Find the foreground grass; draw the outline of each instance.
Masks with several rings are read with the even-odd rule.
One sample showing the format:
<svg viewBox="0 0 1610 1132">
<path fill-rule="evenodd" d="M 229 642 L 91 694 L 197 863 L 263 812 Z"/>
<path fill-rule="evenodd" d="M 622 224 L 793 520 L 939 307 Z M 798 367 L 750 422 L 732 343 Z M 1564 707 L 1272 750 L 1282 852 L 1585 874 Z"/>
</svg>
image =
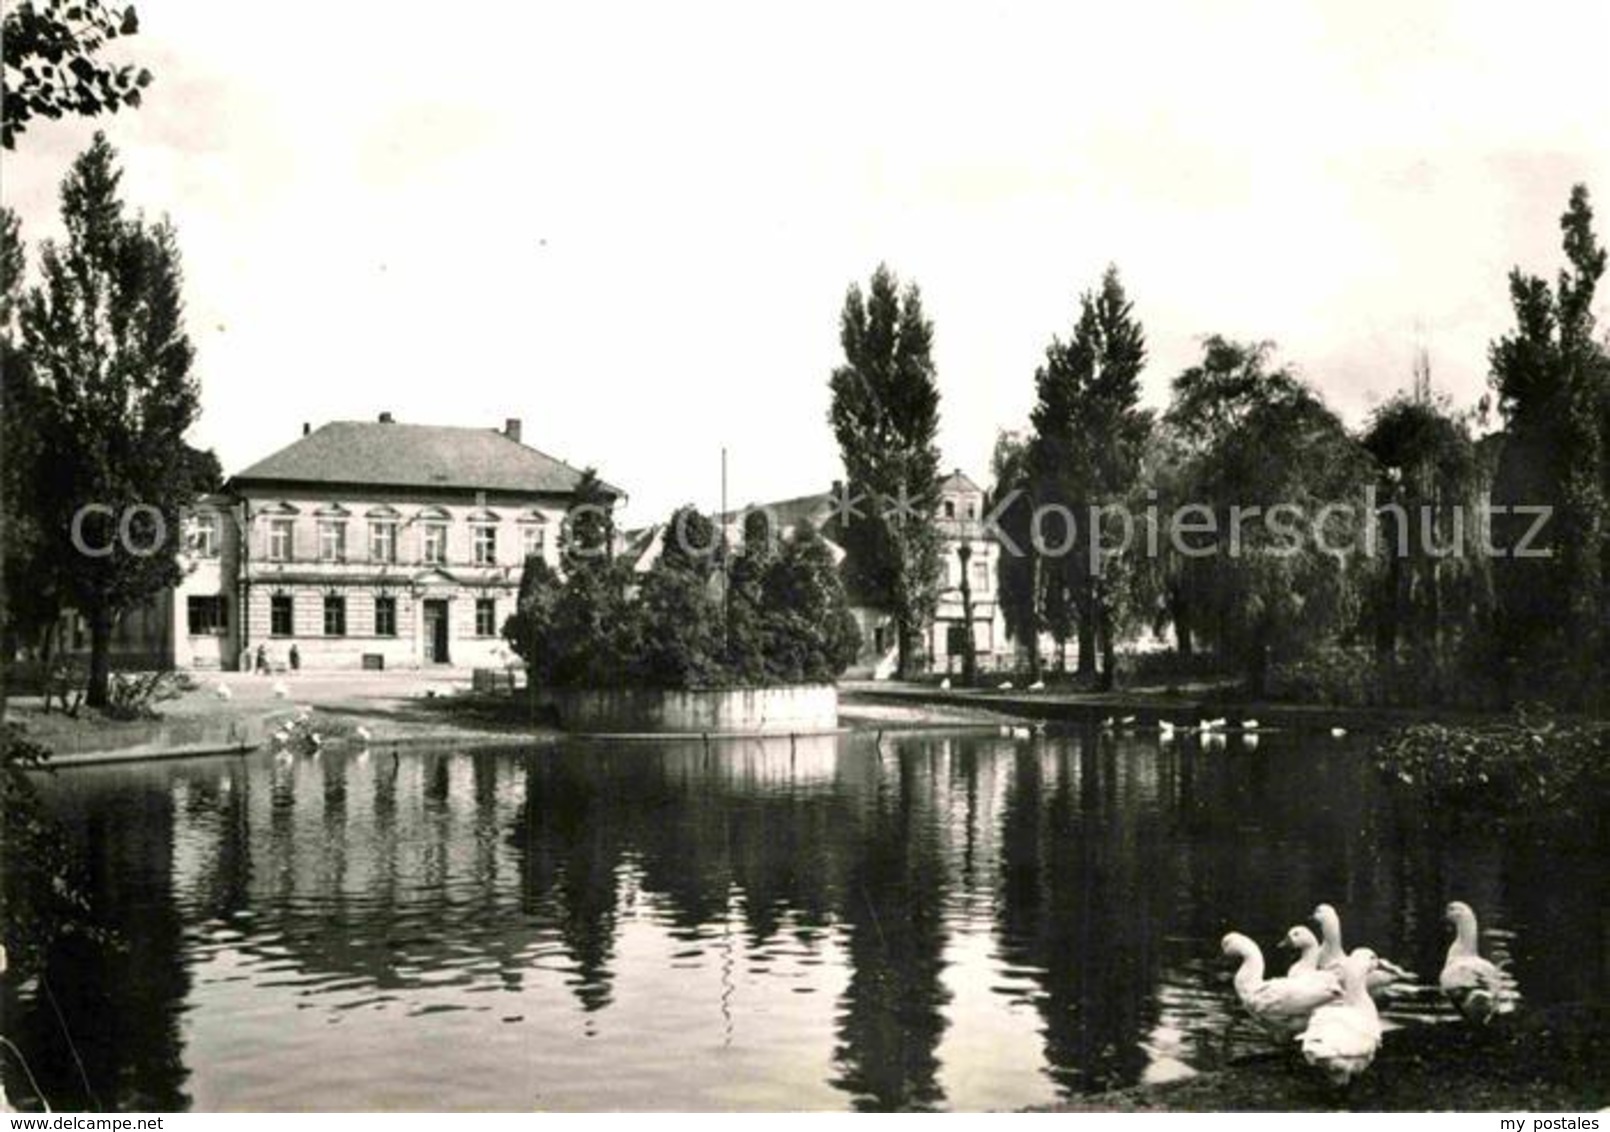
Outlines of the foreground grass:
<svg viewBox="0 0 1610 1132">
<path fill-rule="evenodd" d="M 1522 1013 L 1481 1029 L 1458 1024 L 1419 1027 L 1389 1032 L 1373 1067 L 1347 1090 L 1331 1089 L 1299 1056 L 1274 1053 L 1243 1061 L 1227 1069 L 1166 1085 L 1136 1087 L 1098 1095 L 1057 1107 L 1053 1111 L 1427 1111 L 1581 1112 L 1610 1106 L 1610 1009 L 1599 1006 Z"/>
</svg>

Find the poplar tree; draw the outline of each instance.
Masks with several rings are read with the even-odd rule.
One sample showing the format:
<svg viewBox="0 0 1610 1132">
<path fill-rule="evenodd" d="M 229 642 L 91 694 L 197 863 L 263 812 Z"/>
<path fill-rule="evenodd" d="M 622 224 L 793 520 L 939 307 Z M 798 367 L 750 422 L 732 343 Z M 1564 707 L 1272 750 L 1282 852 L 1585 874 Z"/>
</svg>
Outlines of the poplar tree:
<svg viewBox="0 0 1610 1132">
<path fill-rule="evenodd" d="M 217 463 L 210 453 L 196 453 L 183 439 L 199 413 L 199 388 L 191 373 L 194 350 L 184 328 L 180 257 L 172 225 L 127 216 L 118 192 L 121 175 L 115 152 L 102 134 L 76 159 L 60 191 L 66 241 L 46 241 L 40 250 L 40 283 L 27 294 L 22 311 L 22 350 L 37 386 L 38 458 L 50 474 L 39 477 L 42 537 L 64 597 L 88 623 L 91 648 L 87 704 L 106 705 L 112 632 L 120 616 L 177 584 L 182 574 L 178 559 L 181 513 L 217 481 Z"/>
<path fill-rule="evenodd" d="M 841 315 L 841 342 L 845 361 L 832 373 L 830 418 L 846 474 L 844 512 L 835 529 L 846 549 L 846 582 L 858 597 L 888 610 L 896 628 L 900 675 L 910 676 L 918 639 L 933 618 L 939 591 L 940 541 L 934 522 L 940 460 L 937 444 L 940 399 L 932 355 L 933 327 L 924 314 L 917 285 L 902 285 L 886 265 L 878 266 L 864 295 L 858 284 L 849 287 Z"/>
</svg>

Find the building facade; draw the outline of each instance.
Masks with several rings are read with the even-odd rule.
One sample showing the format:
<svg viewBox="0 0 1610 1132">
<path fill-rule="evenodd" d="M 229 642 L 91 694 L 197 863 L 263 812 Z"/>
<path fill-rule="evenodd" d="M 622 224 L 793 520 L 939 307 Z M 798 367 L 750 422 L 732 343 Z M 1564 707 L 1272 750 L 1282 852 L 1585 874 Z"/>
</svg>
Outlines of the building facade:
<svg viewBox="0 0 1610 1132">
<path fill-rule="evenodd" d="M 205 497 L 187 518 L 181 585 L 127 618 L 138 630 L 119 660 L 159 667 L 229 670 L 254 668 L 260 655 L 277 671 L 295 662 L 307 669 L 413 669 L 431 666 L 500 667 L 517 662 L 500 635 L 503 623 L 514 611 L 524 562 L 533 554 L 558 567 L 560 523 L 575 500 L 582 472 L 521 442 L 520 422 L 511 418 L 501 430 L 403 424 L 382 413 L 374 422 L 339 421 L 303 431 L 301 439 L 230 478 L 221 494 Z M 605 485 L 612 502 L 623 494 Z"/>
<path fill-rule="evenodd" d="M 958 468 L 939 482 L 937 508 L 933 520 L 940 537 L 939 597 L 934 619 L 920 640 L 920 663 L 928 672 L 961 674 L 966 646 L 966 608 L 971 605 L 975 662 L 979 672 L 1013 668 L 1015 653 L 998 600 L 997 569 L 1001 547 L 986 523 L 988 494 Z M 786 537 L 800 522 L 809 522 L 825 535 L 839 563 L 846 552 L 831 539 L 837 486 L 834 491 L 752 506 L 720 516 L 727 541 L 740 544 L 746 514 L 757 510 L 768 514 L 773 532 Z M 899 656 L 893 619 L 888 611 L 850 594 L 851 610 L 862 632 L 861 653 L 847 675 L 883 679 L 894 674 Z M 654 543 L 648 540 L 640 563 L 652 563 Z"/>
</svg>

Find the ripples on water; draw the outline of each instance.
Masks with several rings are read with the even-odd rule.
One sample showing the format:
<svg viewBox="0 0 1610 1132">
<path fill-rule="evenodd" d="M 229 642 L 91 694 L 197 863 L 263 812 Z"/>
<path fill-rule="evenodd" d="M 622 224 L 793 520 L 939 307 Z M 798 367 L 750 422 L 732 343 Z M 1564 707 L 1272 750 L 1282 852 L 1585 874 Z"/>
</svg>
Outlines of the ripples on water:
<svg viewBox="0 0 1610 1132">
<path fill-rule="evenodd" d="M 1604 885 L 1595 850 L 1558 835 L 1532 841 L 1452 826 L 1379 793 L 1357 750 L 1327 739 L 1265 734 L 1256 751 L 1080 733 L 1023 740 L 957 733 L 766 742 L 609 746 L 244 758 L 63 771 L 47 789 L 91 861 L 97 914 L 123 941 L 115 952 L 66 943 L 47 974 L 84 1068 L 81 1074 L 41 993 L 7 1001 L 8 1023 L 57 1107 L 245 1109 L 471 1109 L 1010 1108 L 1210 1068 L 1260 1045 L 1235 1014 L 1218 938 L 1233 925 L 1269 945 L 1323 899 L 1339 905 L 1348 935 L 1434 979 L 1447 940 L 1440 910 L 1450 896 L 1470 900 L 1482 915 L 1488 952 L 1507 959 L 1533 1001 L 1598 999 L 1606 987 Z M 1395 1024 L 1427 1024 L 1447 1017 L 1430 988 L 1410 988 L 1388 1011 Z M 29 1096 L 7 1069 L 11 1097 Z"/>
</svg>

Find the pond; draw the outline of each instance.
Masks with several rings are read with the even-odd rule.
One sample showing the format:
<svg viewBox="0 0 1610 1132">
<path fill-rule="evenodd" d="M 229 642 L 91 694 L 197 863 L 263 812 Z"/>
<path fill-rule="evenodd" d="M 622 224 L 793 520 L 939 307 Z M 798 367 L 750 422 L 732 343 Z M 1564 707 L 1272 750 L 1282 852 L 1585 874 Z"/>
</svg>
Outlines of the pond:
<svg viewBox="0 0 1610 1132">
<path fill-rule="evenodd" d="M 41 984 L 6 988 L 5 1024 L 58 1109 L 656 1109 L 1013 1108 L 1212 1068 L 1260 1044 L 1236 1014 L 1218 938 L 1232 926 L 1270 944 L 1324 899 L 1341 909 L 1349 945 L 1367 944 L 1434 981 L 1448 937 L 1440 912 L 1448 898 L 1466 899 L 1482 914 L 1485 949 L 1508 963 L 1529 1003 L 1602 1000 L 1610 979 L 1601 848 L 1567 829 L 1516 834 L 1428 813 L 1378 787 L 1357 744 L 1323 735 L 1265 734 L 1253 750 L 1234 737 L 1218 748 L 1083 731 L 1020 739 L 977 731 L 716 743 L 578 743 L 520 748 L 251 756 L 63 770 L 44 786 L 90 862 L 95 913 L 120 946 L 60 945 Z M 1429 988 L 1408 988 L 1389 1013 L 1401 1025 L 1439 1024 L 1448 1017 Z M 30 1105 L 32 1092 L 7 1058 L 6 1087 L 15 1104 Z"/>
</svg>

